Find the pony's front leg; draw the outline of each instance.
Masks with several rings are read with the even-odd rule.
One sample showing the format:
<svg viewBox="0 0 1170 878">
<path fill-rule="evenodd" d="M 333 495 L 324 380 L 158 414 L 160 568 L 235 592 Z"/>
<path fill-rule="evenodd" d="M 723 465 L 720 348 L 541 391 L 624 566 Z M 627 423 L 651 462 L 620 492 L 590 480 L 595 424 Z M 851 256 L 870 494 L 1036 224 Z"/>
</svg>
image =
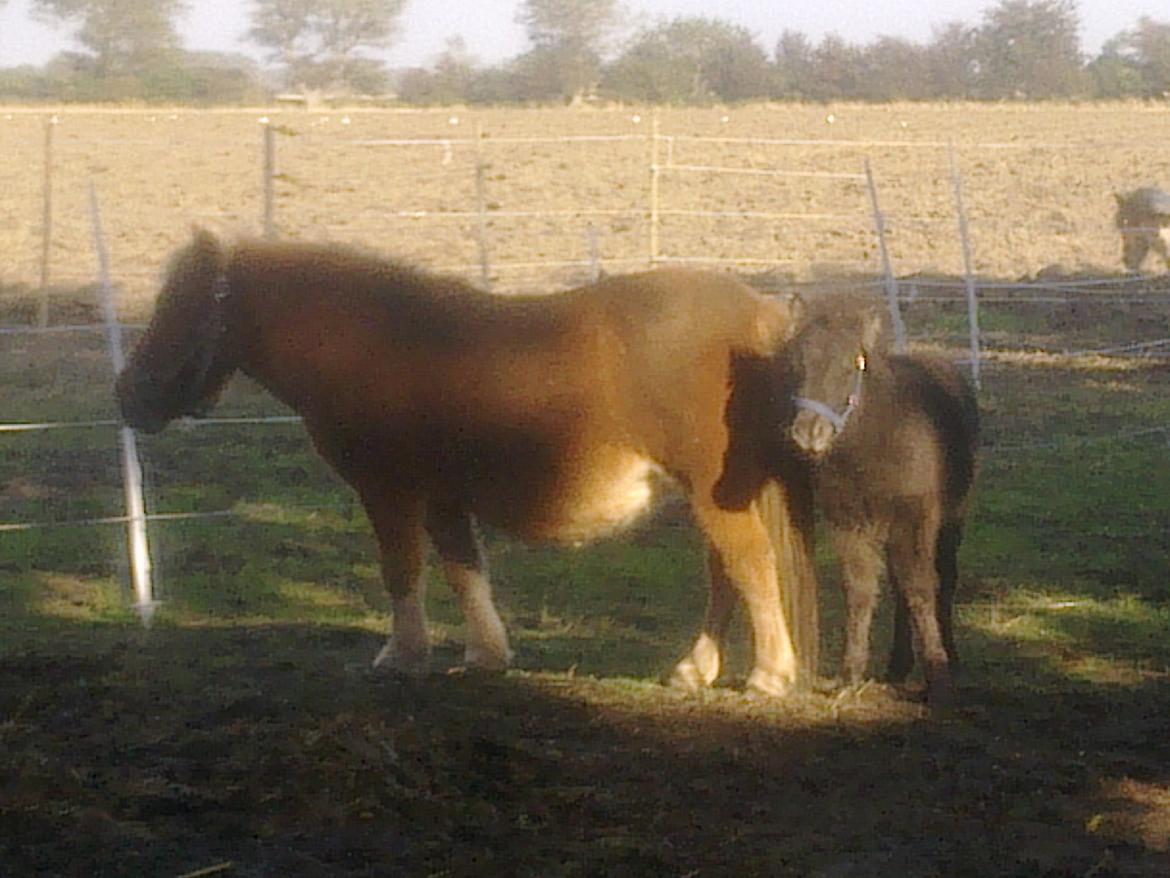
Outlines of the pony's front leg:
<svg viewBox="0 0 1170 878">
<path fill-rule="evenodd" d="M 691 692 L 713 685 L 720 673 L 726 633 L 736 602 L 735 592 L 717 552 L 708 550 L 709 593 L 705 618 L 700 634 L 689 654 L 676 665 L 669 681 L 672 686 Z"/>
<path fill-rule="evenodd" d="M 406 673 L 420 673 L 426 670 L 430 652 L 430 645 L 426 627 L 423 563 L 425 546 L 421 502 L 380 495 L 373 497 L 363 492 L 363 500 L 377 536 L 380 550 L 383 580 L 390 597 L 392 614 L 390 634 L 385 644 L 374 660 L 374 667 Z"/>
<path fill-rule="evenodd" d="M 510 666 L 513 654 L 509 646 L 505 628 L 493 602 L 487 564 L 472 516 L 458 508 L 435 504 L 427 514 L 427 530 L 435 548 L 442 560 L 445 578 L 459 602 L 467 627 L 464 663 L 467 668 L 488 671 L 501 671 Z"/>
</svg>

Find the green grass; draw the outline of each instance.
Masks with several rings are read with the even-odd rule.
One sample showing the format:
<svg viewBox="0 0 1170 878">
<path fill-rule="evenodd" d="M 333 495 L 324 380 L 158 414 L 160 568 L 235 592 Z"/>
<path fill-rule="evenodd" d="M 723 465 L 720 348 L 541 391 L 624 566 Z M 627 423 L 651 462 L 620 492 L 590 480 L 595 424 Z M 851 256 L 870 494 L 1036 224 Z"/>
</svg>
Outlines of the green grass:
<svg viewBox="0 0 1170 878">
<path fill-rule="evenodd" d="M 1016 590 L 1060 600 L 1069 595 L 1105 608 L 1121 602 L 1156 619 L 1170 596 L 1165 567 L 1170 529 L 1170 468 L 1165 465 L 1168 436 L 1154 431 L 1170 421 L 1170 371 L 1154 362 L 1005 360 L 988 364 L 982 396 L 985 447 L 961 560 L 964 602 L 1009 601 Z M 140 440 L 151 511 L 173 513 L 227 512 L 226 518 L 155 522 L 150 529 L 164 625 L 292 621 L 333 626 L 384 627 L 387 604 L 380 588 L 374 543 L 364 516 L 349 491 L 315 456 L 300 427 L 295 425 L 178 427 Z M 667 522 L 649 522 L 633 535 L 574 550 L 517 545 L 502 535 L 488 534 L 493 576 L 524 666 L 656 679 L 687 646 L 705 602 L 701 550 L 694 533 L 674 515 Z M 90 428 L 0 436 L 0 516 L 5 520 L 69 521 L 122 514 L 114 430 Z M 0 395 L 11 420 L 110 418 L 113 413 L 101 337 L 84 336 L 67 340 L 7 338 L 0 360 L 6 379 Z M 28 608 L 39 576 L 91 583 L 94 621 L 107 621 L 124 613 L 107 599 L 111 584 L 126 580 L 120 527 L 53 527 L 3 534 L 6 583 L 0 601 Z M 984 329 L 1014 334 L 1020 344 L 1061 333 L 1104 346 L 1152 324 L 1152 316 L 1129 307 L 1103 307 L 1070 327 L 1067 310 L 1011 309 L 987 309 Z M 832 561 L 822 546 L 824 673 L 832 673 L 839 644 L 839 604 Z M 1093 652 L 1165 668 L 1166 654 L 1152 638 L 1126 636 L 1124 622 L 1109 628 L 1120 644 L 1111 651 L 1093 640 Z M 232 385 L 219 410 L 223 414 L 286 414 L 262 391 L 241 379 Z M 434 575 L 428 592 L 436 636 L 458 640 L 461 619 L 442 581 Z M 947 309 L 918 309 L 916 332 L 945 337 L 963 317 Z M 18 625 L 37 625 L 38 614 L 31 611 Z"/>
</svg>

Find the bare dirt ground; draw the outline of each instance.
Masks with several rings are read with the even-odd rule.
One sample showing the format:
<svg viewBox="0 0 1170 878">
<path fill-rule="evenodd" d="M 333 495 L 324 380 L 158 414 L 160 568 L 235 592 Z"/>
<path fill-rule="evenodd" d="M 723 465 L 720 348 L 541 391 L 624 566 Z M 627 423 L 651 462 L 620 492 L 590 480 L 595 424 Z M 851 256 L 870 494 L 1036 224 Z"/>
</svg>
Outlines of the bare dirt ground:
<svg viewBox="0 0 1170 878">
<path fill-rule="evenodd" d="M 948 717 L 927 719 L 916 705 L 880 687 L 835 699 L 805 695 L 776 706 L 722 690 L 703 703 L 645 684 L 618 685 L 561 675 L 512 673 L 505 681 L 440 676 L 394 682 L 363 671 L 374 639 L 352 631 L 291 627 L 114 633 L 84 650 L 70 649 L 71 632 L 0 658 L 0 824 L 0 859 L 5 875 L 174 876 L 212 869 L 229 876 L 542 876 L 751 875 L 850 876 L 1162 876 L 1170 867 L 1165 787 L 1170 751 L 1165 727 L 1170 691 L 1164 678 L 1125 690 L 1088 687 L 1043 695 L 1025 690 L 964 688 L 962 709 Z"/>
</svg>

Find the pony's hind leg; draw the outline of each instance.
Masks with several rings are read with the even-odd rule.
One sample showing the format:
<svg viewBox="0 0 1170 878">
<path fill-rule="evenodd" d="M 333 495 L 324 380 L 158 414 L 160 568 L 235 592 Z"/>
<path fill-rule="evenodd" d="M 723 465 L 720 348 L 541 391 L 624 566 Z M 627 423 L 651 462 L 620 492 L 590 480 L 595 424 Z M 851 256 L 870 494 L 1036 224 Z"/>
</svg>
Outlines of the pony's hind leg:
<svg viewBox="0 0 1170 878">
<path fill-rule="evenodd" d="M 468 627 L 464 660 L 466 667 L 479 670 L 503 670 L 510 665 L 512 657 L 505 628 L 493 603 L 485 556 L 471 515 L 457 508 L 446 508 L 440 504 L 432 507 L 427 516 L 427 530 L 432 542 L 442 561 L 445 579 L 458 599 Z"/>
<path fill-rule="evenodd" d="M 712 685 L 720 674 L 726 632 L 736 604 L 736 595 L 718 554 L 712 550 L 708 550 L 709 593 L 706 613 L 700 634 L 690 653 L 676 665 L 670 679 L 670 685 L 693 692 Z"/>
<path fill-rule="evenodd" d="M 870 635 L 874 610 L 879 596 L 879 579 L 883 563 L 877 539 L 872 534 L 845 528 L 831 528 L 832 541 L 842 568 L 842 585 L 846 606 L 845 644 L 842 663 L 843 674 L 849 685 L 858 685 L 865 679 L 870 656 Z"/>
</svg>

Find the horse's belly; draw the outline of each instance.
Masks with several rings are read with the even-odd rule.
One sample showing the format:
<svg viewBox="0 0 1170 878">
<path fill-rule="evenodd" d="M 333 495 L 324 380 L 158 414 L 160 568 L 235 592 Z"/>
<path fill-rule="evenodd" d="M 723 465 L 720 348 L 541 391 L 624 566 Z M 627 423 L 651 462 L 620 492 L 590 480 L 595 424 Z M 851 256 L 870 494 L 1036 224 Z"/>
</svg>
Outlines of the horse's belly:
<svg viewBox="0 0 1170 878">
<path fill-rule="evenodd" d="M 532 539 L 572 543 L 582 543 L 617 532 L 632 524 L 650 508 L 666 477 L 661 470 L 650 458 L 625 450 L 593 455 L 589 461 L 570 461 L 556 480 L 538 491 L 524 521 L 515 523 L 520 536 Z"/>
</svg>

